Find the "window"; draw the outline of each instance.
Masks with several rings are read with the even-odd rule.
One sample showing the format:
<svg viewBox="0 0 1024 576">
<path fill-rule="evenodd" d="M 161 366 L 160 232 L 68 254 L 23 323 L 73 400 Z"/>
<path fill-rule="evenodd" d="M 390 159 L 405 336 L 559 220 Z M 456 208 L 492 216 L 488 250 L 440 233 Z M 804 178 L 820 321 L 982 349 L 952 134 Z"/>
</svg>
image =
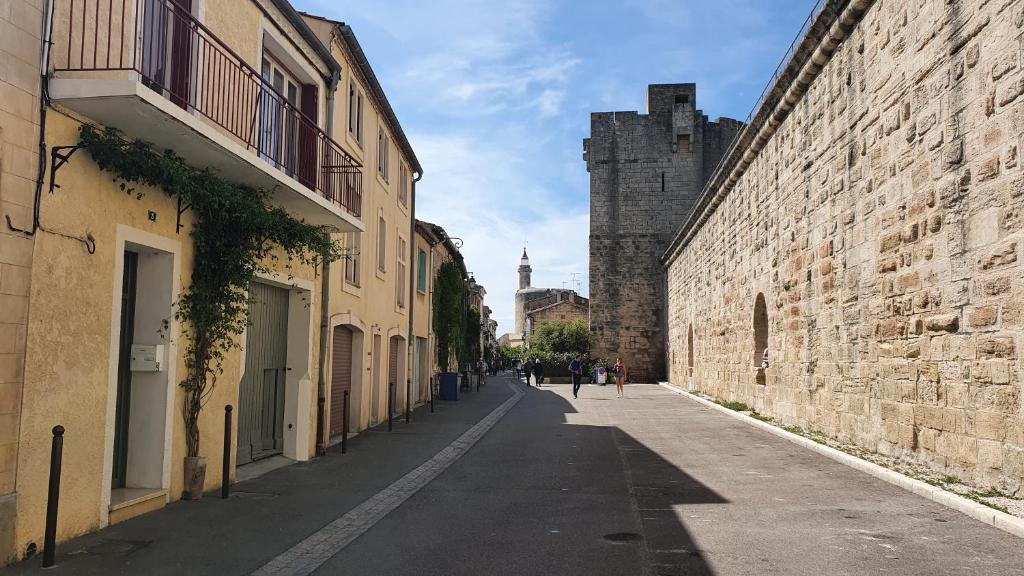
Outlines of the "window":
<svg viewBox="0 0 1024 576">
<path fill-rule="evenodd" d="M 386 236 L 387 232 L 386 227 L 386 222 L 383 217 L 379 217 L 378 226 L 378 245 L 377 249 L 378 263 L 378 269 L 382 272 L 386 271 Z"/>
<path fill-rule="evenodd" d="M 426 294 L 427 268 L 427 253 L 421 249 L 418 251 L 417 266 L 417 290 L 422 293 Z"/>
<path fill-rule="evenodd" d="M 263 88 L 261 98 L 259 151 L 261 156 L 270 163 L 292 176 L 297 166 L 298 138 L 299 134 L 298 115 L 300 91 L 301 84 L 278 63 L 268 56 L 264 54 L 261 73 L 264 85 L 274 90 Z"/>
<path fill-rule="evenodd" d="M 363 140 L 363 94 L 358 88 L 355 82 L 350 82 L 349 97 L 348 120 L 348 130 L 358 143 L 362 144 Z"/>
<path fill-rule="evenodd" d="M 378 140 L 377 169 L 380 176 L 386 181 L 388 181 L 389 169 L 388 171 L 389 151 L 389 140 L 382 127 L 379 129 Z"/>
<path fill-rule="evenodd" d="M 404 164 L 400 164 L 399 185 L 399 200 L 403 206 L 407 206 L 408 202 L 408 170 Z"/>
<path fill-rule="evenodd" d="M 346 282 L 355 286 L 360 286 L 360 253 L 361 237 L 359 233 L 347 233 L 345 239 L 345 244 L 346 253 L 345 258 L 344 277 Z"/>
<path fill-rule="evenodd" d="M 763 293 L 758 293 L 755 300 L 753 323 L 754 335 L 754 339 L 753 362 L 754 366 L 761 367 L 768 354 L 768 321 L 766 303 Z"/>
<path fill-rule="evenodd" d="M 399 308 L 404 308 L 406 304 L 406 280 L 405 276 L 406 272 L 406 256 L 407 244 L 405 239 L 399 235 L 397 245 L 398 249 L 397 256 L 396 281 L 396 301 Z"/>
</svg>

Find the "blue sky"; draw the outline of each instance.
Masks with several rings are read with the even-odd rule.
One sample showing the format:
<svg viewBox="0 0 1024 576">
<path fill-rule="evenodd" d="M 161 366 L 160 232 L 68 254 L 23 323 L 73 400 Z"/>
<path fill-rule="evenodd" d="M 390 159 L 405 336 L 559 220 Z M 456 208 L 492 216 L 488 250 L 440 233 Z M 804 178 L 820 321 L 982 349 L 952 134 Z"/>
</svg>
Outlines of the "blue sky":
<svg viewBox="0 0 1024 576">
<path fill-rule="evenodd" d="M 587 295 L 587 258 L 589 177 L 582 159 L 582 140 L 589 135 L 590 112 L 645 109 L 646 85 L 654 83 L 696 82 L 697 104 L 707 116 L 744 119 L 812 7 L 814 0 L 430 0 L 293 0 L 297 8 L 346 22 L 358 37 L 423 166 L 425 174 L 417 189 L 417 217 L 443 225 L 450 235 L 463 238 L 467 265 L 487 291 L 486 303 L 499 323 L 499 334 L 511 331 L 518 262 L 525 239 L 531 259 L 534 287 L 562 287 L 574 273 L 582 273 L 582 294 Z"/>
</svg>

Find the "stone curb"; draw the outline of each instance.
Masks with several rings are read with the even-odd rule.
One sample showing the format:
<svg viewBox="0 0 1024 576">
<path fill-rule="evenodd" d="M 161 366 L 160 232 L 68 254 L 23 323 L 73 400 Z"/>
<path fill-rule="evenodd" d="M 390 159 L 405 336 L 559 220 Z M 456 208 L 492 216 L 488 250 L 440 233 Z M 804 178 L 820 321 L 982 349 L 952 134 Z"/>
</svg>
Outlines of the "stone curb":
<svg viewBox="0 0 1024 576">
<path fill-rule="evenodd" d="M 727 408 L 668 383 L 660 382 L 661 386 L 673 392 L 742 421 L 860 471 L 900 487 L 913 493 L 958 511 L 977 520 L 1018 537 L 1024 538 L 1024 519 L 996 510 L 963 497 L 825 445 L 736 411 Z"/>
</svg>

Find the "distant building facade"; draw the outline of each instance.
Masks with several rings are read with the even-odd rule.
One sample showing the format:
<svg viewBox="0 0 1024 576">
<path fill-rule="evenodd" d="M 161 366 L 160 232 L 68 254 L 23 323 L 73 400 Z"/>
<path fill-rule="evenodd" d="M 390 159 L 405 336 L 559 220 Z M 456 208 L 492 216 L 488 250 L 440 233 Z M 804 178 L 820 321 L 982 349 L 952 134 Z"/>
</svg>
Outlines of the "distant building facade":
<svg viewBox="0 0 1024 576">
<path fill-rule="evenodd" d="M 532 286 L 532 269 L 525 247 L 518 267 L 519 287 L 515 295 L 515 315 L 514 332 L 502 337 L 508 345 L 515 347 L 521 346 L 537 325 L 538 321 L 557 319 L 587 318 L 589 314 L 589 300 L 568 289 L 546 288 L 537 288 Z"/>
<path fill-rule="evenodd" d="M 594 354 L 608 357 L 625 356 L 637 380 L 654 381 L 665 377 L 665 275 L 660 257 L 743 123 L 727 118 L 712 122 L 696 107 L 696 86 L 692 84 L 649 85 L 647 115 L 630 112 L 604 112 L 591 114 L 591 136 L 584 141 L 584 157 L 590 177 L 590 218 L 589 263 L 590 326 L 595 339 Z"/>
</svg>

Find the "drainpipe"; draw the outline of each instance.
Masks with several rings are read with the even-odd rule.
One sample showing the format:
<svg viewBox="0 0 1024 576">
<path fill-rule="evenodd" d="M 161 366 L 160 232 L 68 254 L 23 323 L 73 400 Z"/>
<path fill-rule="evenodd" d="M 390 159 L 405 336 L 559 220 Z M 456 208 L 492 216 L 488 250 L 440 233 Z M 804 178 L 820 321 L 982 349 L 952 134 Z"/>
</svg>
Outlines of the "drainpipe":
<svg viewBox="0 0 1024 576">
<path fill-rule="evenodd" d="M 407 345 L 407 378 L 409 378 L 410 370 L 413 366 L 414 353 L 412 344 L 415 343 L 414 326 L 415 294 L 415 280 L 416 276 L 413 272 L 417 263 L 414 258 L 416 254 L 415 242 L 416 202 L 416 184 L 422 177 L 422 173 L 418 171 L 412 181 L 410 196 L 410 207 L 409 264 L 409 290 L 408 294 L 409 304 L 408 308 L 409 318 L 409 325 Z M 408 413 L 411 400 L 407 395 L 406 400 L 406 412 Z"/>
<path fill-rule="evenodd" d="M 321 318 L 319 340 L 319 354 L 317 395 L 317 417 L 316 428 L 317 432 L 316 449 L 316 455 L 321 456 L 326 454 L 325 422 L 326 400 L 326 367 L 327 349 L 329 333 L 330 261 L 325 259 L 322 264 L 321 300 L 320 304 Z M 328 87 L 326 100 L 327 108 L 325 123 L 325 130 L 329 136 L 333 134 L 334 109 L 334 98 L 341 71 L 332 71 Z M 348 434 L 346 429 L 342 434 Z"/>
<path fill-rule="evenodd" d="M 432 297 L 434 289 L 434 257 L 436 245 L 433 241 L 430 241 L 430 248 L 427 281 L 427 302 L 431 310 L 428 314 L 427 323 L 428 353 L 428 358 L 430 369 L 430 375 L 432 379 L 434 363 L 436 360 L 436 342 L 432 330 Z"/>
</svg>

